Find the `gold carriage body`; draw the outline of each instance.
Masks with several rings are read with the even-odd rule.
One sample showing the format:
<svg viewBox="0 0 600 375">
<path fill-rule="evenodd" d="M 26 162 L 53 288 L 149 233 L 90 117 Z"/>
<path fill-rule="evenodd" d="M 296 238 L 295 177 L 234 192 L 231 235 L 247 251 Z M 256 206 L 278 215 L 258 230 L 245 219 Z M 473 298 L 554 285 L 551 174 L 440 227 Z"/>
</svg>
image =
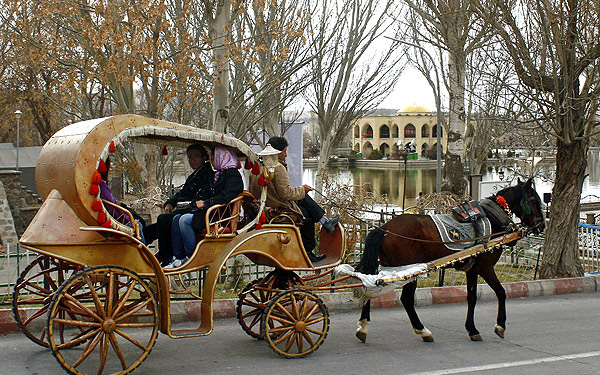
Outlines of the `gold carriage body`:
<svg viewBox="0 0 600 375">
<path fill-rule="evenodd" d="M 344 237 L 340 226 L 331 235 L 321 231 L 321 252 L 327 256 L 318 268 L 312 265 L 304 249 L 297 226 L 283 224 L 263 225 L 261 229 L 255 229 L 266 199 L 266 189 L 263 189 L 259 214 L 242 228 L 233 227 L 232 233 L 220 233 L 217 223 L 207 223 L 208 233 L 197 245 L 194 254 L 186 264 L 175 270 L 163 270 L 151 250 L 138 239 L 136 231 L 112 221 L 112 227 L 101 227 L 92 205 L 98 196 L 90 193 L 92 178 L 98 167 L 99 160 L 104 159 L 110 151 L 111 143 L 118 147 L 127 139 L 164 144 L 188 144 L 199 142 L 225 145 L 235 150 L 240 157 L 256 162 L 259 158 L 248 145 L 233 137 L 206 130 L 134 115 L 121 115 L 72 124 L 57 132 L 45 145 L 41 151 L 36 169 L 36 182 L 40 196 L 45 199 L 39 211 L 21 238 L 20 245 L 25 248 L 53 258 L 83 267 L 103 265 L 122 267 L 156 283 L 156 297 L 159 309 L 160 331 L 174 338 L 207 335 L 213 330 L 213 299 L 217 280 L 226 261 L 231 257 L 242 254 L 257 264 L 272 266 L 285 271 L 315 270 L 332 267 L 340 263 L 343 257 Z M 200 328 L 193 330 L 172 330 L 170 316 L 170 294 L 166 277 L 207 268 L 202 294 Z M 230 205 L 234 208 L 232 220 L 237 220 L 240 201 L 237 197 Z"/>
</svg>

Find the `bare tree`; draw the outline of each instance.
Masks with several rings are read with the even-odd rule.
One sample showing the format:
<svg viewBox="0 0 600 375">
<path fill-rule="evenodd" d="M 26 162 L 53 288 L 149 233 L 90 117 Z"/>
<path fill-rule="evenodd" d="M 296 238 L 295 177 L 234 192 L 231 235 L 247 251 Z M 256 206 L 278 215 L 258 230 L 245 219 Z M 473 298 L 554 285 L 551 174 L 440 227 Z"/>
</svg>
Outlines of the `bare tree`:
<svg viewBox="0 0 600 375">
<path fill-rule="evenodd" d="M 401 62 L 403 55 L 399 50 L 397 43 L 377 49 L 373 42 L 387 32 L 392 33 L 392 23 L 387 14 L 395 11 L 391 1 L 363 0 L 353 0 L 341 5 L 324 0 L 320 13 L 314 16 L 310 36 L 315 57 L 310 66 L 314 79 L 306 95 L 310 107 L 315 114 L 319 129 L 320 144 L 319 171 L 325 168 L 332 152 L 352 127 L 356 119 L 381 102 L 392 89 L 403 69 Z M 317 180 L 317 189 L 321 189 L 321 172 Z"/>
<path fill-rule="evenodd" d="M 459 195 L 464 194 L 467 185 L 463 170 L 463 153 L 464 149 L 463 138 L 465 130 L 466 113 L 465 108 L 465 77 L 467 57 L 486 40 L 488 33 L 485 28 L 475 29 L 474 14 L 470 0 L 444 0 L 440 1 L 426 0 L 406 0 L 406 4 L 422 19 L 422 27 L 414 28 L 416 24 L 412 21 L 413 35 L 417 37 L 412 42 L 430 44 L 439 50 L 447 52 L 447 68 L 444 72 L 445 82 L 449 97 L 448 149 L 445 155 L 445 163 L 444 168 L 445 180 L 442 186 L 442 190 L 448 190 Z"/>
<path fill-rule="evenodd" d="M 473 5 L 484 22 L 494 28 L 502 43 L 523 86 L 529 89 L 518 94 L 528 97 L 532 104 L 528 109 L 532 119 L 541 119 L 536 122 L 541 130 L 556 139 L 556 175 L 552 194 L 551 216 L 544 242 L 544 255 L 540 270 L 540 277 L 562 277 L 583 275 L 583 271 L 578 255 L 577 230 L 580 200 L 587 162 L 589 143 L 598 126 L 597 115 L 600 90 L 600 23 L 598 19 L 598 1 L 561 0 L 551 1 L 519 0 L 508 3 L 500 0 L 483 2 L 473 1 Z"/>
</svg>

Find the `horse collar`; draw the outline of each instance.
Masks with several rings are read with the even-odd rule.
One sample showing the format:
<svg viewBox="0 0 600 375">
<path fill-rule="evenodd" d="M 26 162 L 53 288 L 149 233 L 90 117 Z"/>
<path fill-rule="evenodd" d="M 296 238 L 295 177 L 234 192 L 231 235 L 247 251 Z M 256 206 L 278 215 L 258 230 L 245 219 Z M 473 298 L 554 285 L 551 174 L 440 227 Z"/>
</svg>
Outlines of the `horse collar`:
<svg viewBox="0 0 600 375">
<path fill-rule="evenodd" d="M 501 227 L 506 228 L 510 226 L 514 223 L 511 218 L 512 214 L 509 209 L 507 204 L 505 208 L 500 202 L 485 198 L 479 202 L 482 207 L 485 211 L 487 216 L 493 221 L 497 222 Z M 504 198 L 499 201 L 504 201 L 506 205 Z"/>
</svg>

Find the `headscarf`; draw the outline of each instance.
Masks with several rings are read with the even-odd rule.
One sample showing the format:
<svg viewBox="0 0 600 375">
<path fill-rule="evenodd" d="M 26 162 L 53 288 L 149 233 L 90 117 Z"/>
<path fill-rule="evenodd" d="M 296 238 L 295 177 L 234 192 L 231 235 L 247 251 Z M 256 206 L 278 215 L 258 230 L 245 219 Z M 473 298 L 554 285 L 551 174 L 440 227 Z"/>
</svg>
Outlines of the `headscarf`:
<svg viewBox="0 0 600 375">
<path fill-rule="evenodd" d="M 238 160 L 235 154 L 229 149 L 222 146 L 216 146 L 214 152 L 214 166 L 217 171 L 215 174 L 214 181 L 215 182 L 217 181 L 223 170 L 231 168 L 237 168 L 238 164 Z"/>
</svg>

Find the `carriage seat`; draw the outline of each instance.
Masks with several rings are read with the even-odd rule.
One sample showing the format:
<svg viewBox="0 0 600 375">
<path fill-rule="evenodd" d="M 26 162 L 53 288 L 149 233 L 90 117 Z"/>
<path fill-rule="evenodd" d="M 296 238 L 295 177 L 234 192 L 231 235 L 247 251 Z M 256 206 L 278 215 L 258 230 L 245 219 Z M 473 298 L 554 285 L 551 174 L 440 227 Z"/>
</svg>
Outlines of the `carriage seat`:
<svg viewBox="0 0 600 375">
<path fill-rule="evenodd" d="M 131 225 L 123 224 L 117 219 L 111 216 L 109 212 L 105 211 L 107 217 L 110 221 L 111 226 L 120 231 L 128 234 L 136 238 L 141 241 L 141 237 L 140 233 L 141 229 L 130 210 L 122 206 L 104 199 L 100 199 L 104 205 L 108 205 L 123 211 L 128 218 Z"/>
<path fill-rule="evenodd" d="M 227 204 L 215 205 L 209 208 L 206 214 L 205 221 L 205 229 L 196 233 L 196 243 L 207 237 L 219 237 L 223 235 L 234 235 L 238 227 L 240 213 L 241 213 L 242 202 L 246 197 L 250 196 L 253 198 L 252 194 L 246 191 L 244 191 Z"/>
</svg>

